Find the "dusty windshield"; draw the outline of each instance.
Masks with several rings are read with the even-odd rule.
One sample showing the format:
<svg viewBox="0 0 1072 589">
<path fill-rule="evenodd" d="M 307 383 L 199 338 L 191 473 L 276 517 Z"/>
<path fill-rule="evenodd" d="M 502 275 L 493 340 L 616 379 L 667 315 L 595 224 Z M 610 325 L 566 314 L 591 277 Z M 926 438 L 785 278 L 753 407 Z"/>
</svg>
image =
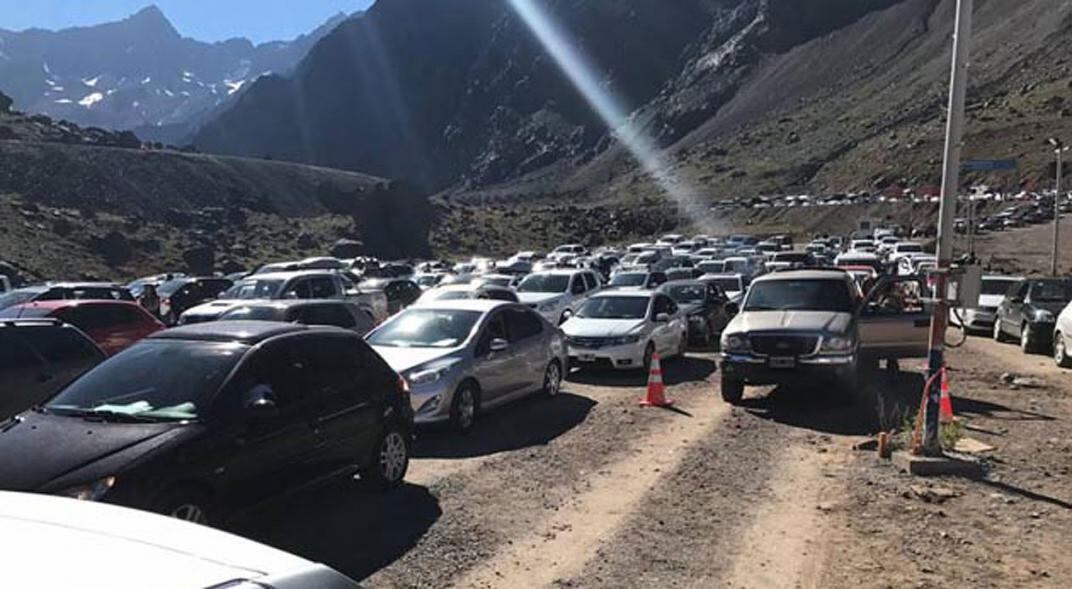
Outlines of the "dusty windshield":
<svg viewBox="0 0 1072 589">
<path fill-rule="evenodd" d="M 849 313 L 853 310 L 850 292 L 844 280 L 797 279 L 758 281 L 750 287 L 743 309 L 747 311 L 823 311 Z"/>
</svg>

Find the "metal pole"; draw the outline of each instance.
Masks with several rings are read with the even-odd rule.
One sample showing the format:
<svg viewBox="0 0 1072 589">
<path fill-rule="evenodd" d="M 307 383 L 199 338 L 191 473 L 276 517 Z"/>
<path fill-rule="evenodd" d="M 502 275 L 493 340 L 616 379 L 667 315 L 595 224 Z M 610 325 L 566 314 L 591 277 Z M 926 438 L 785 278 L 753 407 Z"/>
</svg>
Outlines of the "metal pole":
<svg viewBox="0 0 1072 589">
<path fill-rule="evenodd" d="M 944 158 L 944 163 L 937 243 L 938 256 L 931 324 L 928 379 L 930 383 L 925 403 L 922 446 L 919 450 L 925 455 L 936 456 L 942 454 L 939 439 L 939 410 L 941 379 L 936 376 L 943 367 L 945 338 L 948 320 L 947 289 L 947 276 L 952 263 L 953 245 L 953 223 L 956 212 L 965 112 L 973 0 L 958 0 L 954 33 L 953 54 Z"/>
<path fill-rule="evenodd" d="M 975 201 L 971 196 L 969 196 L 968 205 L 968 238 L 969 242 L 968 247 L 968 251 L 971 258 L 974 259 L 975 251 Z"/>
<path fill-rule="evenodd" d="M 1051 275 L 1055 277 L 1058 276 L 1058 250 L 1060 226 L 1060 211 L 1059 202 L 1061 193 L 1062 173 L 1062 154 L 1065 147 L 1059 143 L 1056 147 L 1056 176 L 1054 202 L 1054 215 L 1053 238 L 1051 264 Z"/>
</svg>

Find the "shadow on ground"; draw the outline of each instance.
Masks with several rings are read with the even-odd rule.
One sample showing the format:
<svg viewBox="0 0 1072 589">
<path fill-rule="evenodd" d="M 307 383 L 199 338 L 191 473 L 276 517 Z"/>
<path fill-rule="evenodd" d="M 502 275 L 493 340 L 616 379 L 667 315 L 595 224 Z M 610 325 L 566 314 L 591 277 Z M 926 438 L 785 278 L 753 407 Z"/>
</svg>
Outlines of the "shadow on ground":
<svg viewBox="0 0 1072 589">
<path fill-rule="evenodd" d="M 568 377 L 568 381 L 592 386 L 633 388 L 646 386 L 648 378 L 647 372 L 642 370 L 624 371 L 601 367 L 588 367 L 572 370 Z M 689 382 L 704 381 L 717 371 L 717 364 L 714 359 L 688 356 L 683 358 L 669 359 L 661 361 L 664 385 L 673 386 Z"/>
<path fill-rule="evenodd" d="M 546 444 L 582 423 L 596 404 L 592 399 L 567 392 L 563 392 L 553 398 L 531 397 L 493 411 L 482 413 L 474 429 L 467 435 L 458 434 L 445 427 L 423 428 L 419 431 L 413 454 L 413 458 L 470 458 Z"/>
<path fill-rule="evenodd" d="M 356 481 L 347 479 L 295 494 L 253 513 L 231 526 L 233 532 L 329 566 L 355 579 L 363 578 L 396 560 L 412 548 L 442 514 L 438 501 L 424 486 L 408 485 L 386 492 L 379 492 Z"/>
</svg>

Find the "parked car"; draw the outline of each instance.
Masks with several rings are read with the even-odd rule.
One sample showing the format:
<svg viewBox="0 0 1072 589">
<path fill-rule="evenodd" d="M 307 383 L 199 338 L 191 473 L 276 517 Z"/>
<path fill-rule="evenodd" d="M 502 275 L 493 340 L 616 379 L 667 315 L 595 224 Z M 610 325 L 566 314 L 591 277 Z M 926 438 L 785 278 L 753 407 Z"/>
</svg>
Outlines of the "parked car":
<svg viewBox="0 0 1072 589">
<path fill-rule="evenodd" d="M 43 285 L 33 286 L 12 290 L 0 295 L 0 310 L 17 305 L 38 301 L 61 300 L 108 300 L 135 301 L 134 297 L 126 287 L 117 284 L 105 283 L 51 283 Z"/>
<path fill-rule="evenodd" d="M 0 311 L 0 319 L 25 318 L 53 318 L 75 326 L 87 335 L 109 356 L 116 354 L 144 338 L 167 327 L 138 304 L 122 301 L 84 300 L 34 302 L 13 307 Z"/>
<path fill-rule="evenodd" d="M 184 325 L 217 320 L 221 315 L 232 308 L 251 300 L 304 299 L 342 299 L 346 297 L 346 286 L 340 274 L 329 271 L 299 271 L 276 273 L 258 273 L 237 282 L 230 288 L 220 294 L 219 299 L 188 309 L 179 316 L 179 324 Z"/>
<path fill-rule="evenodd" d="M 782 251 L 774 254 L 766 264 L 766 269 L 769 271 L 782 270 L 794 268 L 809 267 L 816 265 L 816 261 L 812 254 L 805 252 L 801 252 Z"/>
<path fill-rule="evenodd" d="M 657 291 L 671 297 L 678 305 L 682 313 L 686 316 L 690 341 L 695 341 L 706 347 L 716 339 L 728 321 L 728 317 L 725 311 L 726 297 L 716 283 L 695 280 L 670 281 L 662 286 Z"/>
<path fill-rule="evenodd" d="M 37 494 L 0 492 L 0 545 L 4 546 L 5 559 L 20 564 L 5 572 L 5 584 L 12 587 L 106 587 L 110 589 L 138 589 L 161 586 L 204 589 L 230 587 L 313 589 L 360 589 L 357 583 L 330 568 L 262 544 L 211 528 L 122 507 Z M 56 553 L 64 554 L 64 566 L 55 566 Z"/>
<path fill-rule="evenodd" d="M 705 273 L 697 268 L 685 267 L 674 267 L 666 270 L 665 274 L 668 282 L 669 281 L 690 280 L 701 276 Z"/>
<path fill-rule="evenodd" d="M 742 399 L 746 384 L 785 385 L 810 380 L 823 381 L 850 389 L 855 388 L 858 367 L 870 367 L 885 358 L 893 367 L 896 360 L 926 356 L 929 340 L 929 318 L 918 277 L 885 277 L 862 302 L 853 279 L 846 271 L 825 269 L 788 271 L 765 275 L 752 283 L 739 312 L 725 328 L 721 339 L 722 361 L 721 394 L 726 402 L 737 403 Z"/>
<path fill-rule="evenodd" d="M 427 290 L 435 287 L 439 285 L 447 275 L 445 272 L 434 272 L 430 273 L 420 273 L 415 275 L 413 279 L 422 290 Z"/>
<path fill-rule="evenodd" d="M 191 278 L 183 277 L 162 283 L 157 288 L 157 292 L 160 298 L 160 318 L 165 324 L 172 325 L 176 324 L 180 316 L 188 309 L 217 299 L 220 294 L 233 286 L 233 281 L 226 278 L 207 277 L 201 278 Z"/>
<path fill-rule="evenodd" d="M 7 292 L 12 290 L 12 283 L 10 278 L 6 275 L 0 274 L 0 294 Z"/>
<path fill-rule="evenodd" d="M 239 321 L 187 326 L 160 332 L 90 370 L 36 411 L 28 412 L 0 427 L 0 489 L 44 493 L 139 508 L 199 523 L 220 521 L 278 495 L 334 475 L 351 475 L 356 469 L 367 482 L 386 487 L 401 484 L 408 466 L 412 416 L 402 380 L 356 334 L 338 329 L 265 322 Z"/>
<path fill-rule="evenodd" d="M 269 321 L 321 326 L 332 326 L 352 331 L 363 336 L 373 329 L 376 321 L 368 311 L 349 301 L 328 299 L 330 300 L 286 300 L 255 302 L 234 307 L 220 316 L 219 321 Z"/>
<path fill-rule="evenodd" d="M 27 319 L 2 319 L 0 323 L 0 421 L 44 402 L 80 375 L 104 360 L 105 356 L 96 344 L 74 326 L 55 320 Z"/>
<path fill-rule="evenodd" d="M 423 293 L 418 284 L 407 278 L 381 278 L 363 281 L 357 285 L 360 291 L 382 291 L 387 298 L 389 314 L 394 314 L 416 302 Z"/>
<path fill-rule="evenodd" d="M 489 299 L 516 303 L 520 301 L 517 294 L 513 289 L 492 285 L 480 285 L 475 283 L 468 285 L 454 285 L 437 288 L 425 292 L 414 304 L 423 306 L 449 300 L 480 299 Z"/>
<path fill-rule="evenodd" d="M 950 313 L 950 324 L 956 326 L 962 326 L 967 330 L 989 332 L 993 329 L 997 310 L 1011 286 L 1024 279 L 1021 277 L 991 275 L 982 277 L 982 286 L 978 306 L 971 308 L 955 308 Z"/>
<path fill-rule="evenodd" d="M 1072 299 L 1072 278 L 1029 278 L 1017 282 L 1010 286 L 997 309 L 992 333 L 995 340 L 1001 342 L 1014 338 L 1018 340 L 1024 353 L 1034 353 L 1043 349 L 1051 349 L 1053 335 L 1057 317 Z"/>
<path fill-rule="evenodd" d="M 520 302 L 534 309 L 555 326 L 567 320 L 579 305 L 590 296 L 602 288 L 601 282 L 595 272 L 588 270 L 572 270 L 565 269 L 534 273 L 524 278 L 517 288 Z"/>
<path fill-rule="evenodd" d="M 448 423 L 460 433 L 471 430 L 484 411 L 538 392 L 552 397 L 558 393 L 568 364 L 564 339 L 560 330 L 531 309 L 523 305 L 490 300 L 457 300 L 439 302 L 433 305 L 412 307 L 397 315 L 368 335 L 367 341 L 409 383 L 416 424 Z"/>
<path fill-rule="evenodd" d="M 725 265 L 724 261 L 718 260 L 706 260 L 697 263 L 695 268 L 703 273 L 700 275 L 717 274 L 721 274 L 725 272 Z"/>
<path fill-rule="evenodd" d="M 607 288 L 619 289 L 652 290 L 667 282 L 668 278 L 665 272 L 624 271 L 613 274 Z"/>
<path fill-rule="evenodd" d="M 576 257 L 586 255 L 588 250 L 585 246 L 577 244 L 565 244 L 557 247 L 546 257 L 552 261 L 564 261 L 567 259 L 572 259 Z"/>
<path fill-rule="evenodd" d="M 684 356 L 688 346 L 688 328 L 686 316 L 670 296 L 658 292 L 644 291 L 610 290 L 593 296 L 580 306 L 576 314 L 561 326 L 568 344 L 570 361 L 576 366 L 605 366 L 617 369 L 636 370 L 649 368 L 654 352 L 665 358 Z"/>
<path fill-rule="evenodd" d="M 727 298 L 728 302 L 739 303 L 747 288 L 747 281 L 743 275 L 739 274 L 713 274 L 701 276 L 698 280 L 705 283 L 717 286 Z"/>
</svg>

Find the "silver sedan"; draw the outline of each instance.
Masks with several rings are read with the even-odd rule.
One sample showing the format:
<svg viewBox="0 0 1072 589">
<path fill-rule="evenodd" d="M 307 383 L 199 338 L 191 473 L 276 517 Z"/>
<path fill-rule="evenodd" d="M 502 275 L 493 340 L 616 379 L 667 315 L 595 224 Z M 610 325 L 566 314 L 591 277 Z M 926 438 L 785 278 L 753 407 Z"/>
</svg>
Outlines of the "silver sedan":
<svg viewBox="0 0 1072 589">
<path fill-rule="evenodd" d="M 416 424 L 448 423 L 461 432 L 469 431 L 482 411 L 537 393 L 552 396 L 558 394 L 568 363 L 567 351 L 562 332 L 526 305 L 492 300 L 450 300 L 410 308 L 392 318 L 368 335 L 368 343 L 409 383 Z"/>
</svg>

